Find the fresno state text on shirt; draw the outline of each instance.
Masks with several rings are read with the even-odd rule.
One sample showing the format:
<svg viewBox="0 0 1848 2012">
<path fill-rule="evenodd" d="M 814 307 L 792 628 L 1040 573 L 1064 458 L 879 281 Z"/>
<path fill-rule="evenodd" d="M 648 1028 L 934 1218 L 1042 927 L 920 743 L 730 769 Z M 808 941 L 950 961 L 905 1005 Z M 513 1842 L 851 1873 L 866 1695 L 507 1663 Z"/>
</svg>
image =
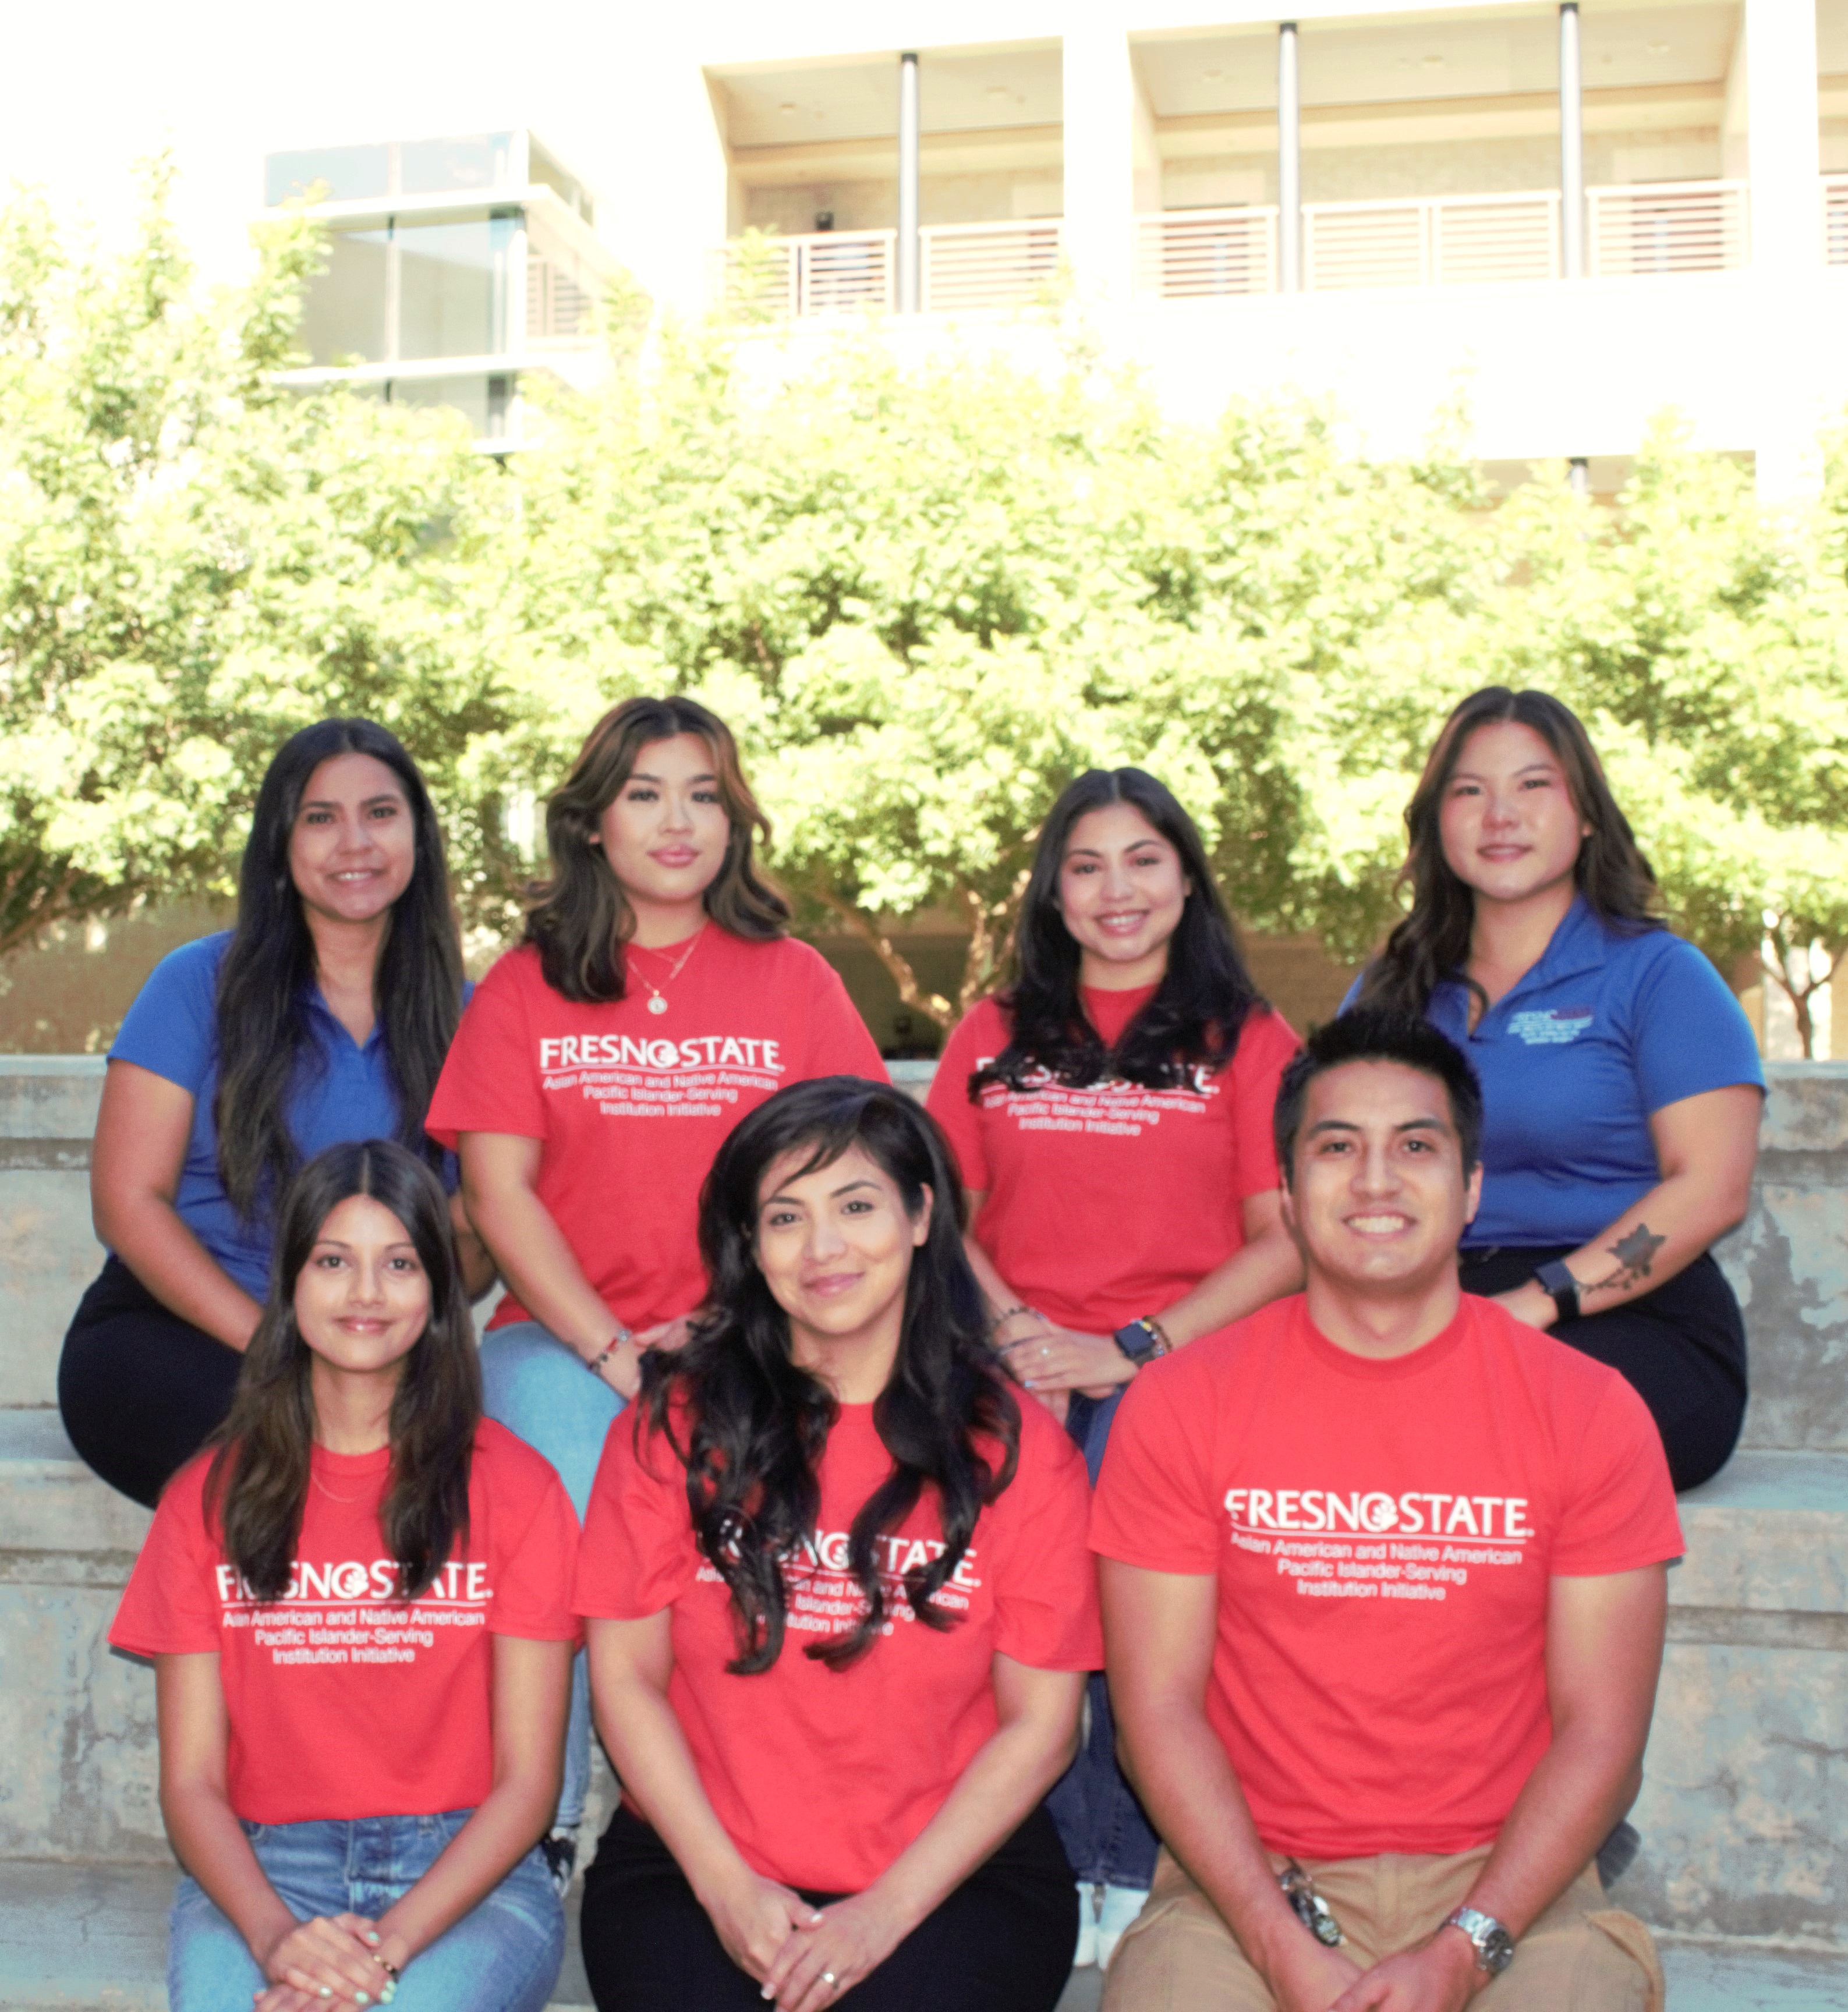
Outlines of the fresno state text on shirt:
<svg viewBox="0 0 1848 2012">
<path fill-rule="evenodd" d="M 994 1083 L 984 1087 L 983 1108 L 1004 1113 L 1021 1132 L 1071 1132 L 1140 1138 L 1144 1126 L 1158 1127 L 1165 1115 L 1183 1115 L 1198 1119 L 1205 1115 L 1208 1102 L 1221 1093 L 1215 1076 L 1198 1065 L 1188 1070 L 1184 1085 L 1157 1089 L 1109 1075 L 1090 1085 L 1068 1085 L 1042 1068 L 1027 1072 L 1020 1091 Z M 994 1058 L 980 1058 L 976 1067 L 987 1067 Z"/>
<path fill-rule="evenodd" d="M 1471 1566 L 1518 1567 L 1525 1562 L 1524 1544 L 1538 1534 L 1528 1519 L 1528 1497 L 1415 1490 L 1400 1492 L 1234 1487 L 1224 1497 L 1232 1546 L 1248 1555 L 1274 1558 L 1276 1575 L 1293 1579 L 1299 1596 L 1444 1601 L 1450 1589 L 1467 1586 Z M 1345 1531 L 1355 1532 L 1356 1542 L 1339 1541 L 1331 1534 Z M 1464 1536 L 1479 1540 L 1468 1545 L 1450 1540 Z M 1386 1540 L 1362 1543 L 1362 1533 Z"/>
<path fill-rule="evenodd" d="M 262 1603 L 232 1566 L 220 1564 L 214 1570 L 224 1629 L 250 1629 L 254 1646 L 269 1650 L 272 1664 L 416 1664 L 419 1652 L 435 1648 L 437 1629 L 483 1628 L 493 1596 L 485 1562 L 449 1563 L 413 1603 L 394 1599 L 399 1568 L 393 1559 L 314 1563 L 297 1561 L 278 1601 Z"/>
<path fill-rule="evenodd" d="M 717 1035 L 676 1040 L 609 1033 L 540 1038 L 538 1043 L 540 1067 L 547 1092 L 576 1088 L 607 1117 L 721 1116 L 738 1102 L 740 1093 L 774 1093 L 785 1071 L 778 1040 Z"/>
<path fill-rule="evenodd" d="M 866 1611 L 866 1601 L 851 1570 L 851 1532 L 819 1531 L 782 1561 L 789 1629 L 832 1636 L 851 1632 Z M 890 1636 L 896 1620 L 908 1623 L 916 1620 L 903 1582 L 911 1571 L 926 1568 L 947 1550 L 942 1540 L 885 1533 L 874 1539 L 873 1548 L 887 1604 L 879 1634 Z M 966 1613 L 969 1593 L 980 1591 L 983 1582 L 975 1573 L 976 1549 L 969 1546 L 930 1604 L 943 1613 Z M 702 1561 L 697 1576 L 705 1583 L 722 1583 L 722 1576 L 709 1562 Z"/>
</svg>

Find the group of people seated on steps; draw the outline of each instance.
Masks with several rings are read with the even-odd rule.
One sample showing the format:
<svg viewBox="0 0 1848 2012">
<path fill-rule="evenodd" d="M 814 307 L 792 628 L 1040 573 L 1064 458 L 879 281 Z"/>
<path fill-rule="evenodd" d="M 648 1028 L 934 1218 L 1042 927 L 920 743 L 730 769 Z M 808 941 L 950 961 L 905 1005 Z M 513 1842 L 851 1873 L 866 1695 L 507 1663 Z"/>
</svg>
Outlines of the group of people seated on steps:
<svg viewBox="0 0 1848 2012">
<path fill-rule="evenodd" d="M 1044 819 L 1004 984 L 951 1033 L 923 1108 L 894 1089 L 847 995 L 754 862 L 765 826 L 724 722 L 685 697 L 626 700 L 596 726 L 547 811 L 550 864 L 516 948 L 468 984 L 433 804 L 412 755 L 373 722 L 328 720 L 282 746 L 259 792 L 233 929 L 175 951 L 153 971 L 112 1045 L 92 1157 L 95 1218 L 109 1257 L 73 1317 L 59 1368 L 62 1415 L 84 1459 L 156 1514 L 111 1637 L 156 1666 L 162 1811 L 181 1865 L 167 1980 L 174 2012 L 540 2008 L 557 1979 L 596 1725 L 622 1793 L 583 1882 L 583 1957 L 602 2012 L 776 2005 L 787 2012 L 1051 2012 L 1076 1960 L 1106 1962 L 1106 2012 L 1438 2012 L 1659 2006 L 1661 1975 L 1646 1929 L 1604 1895 L 1624 1855 L 1661 1654 L 1675 1499 L 1729 1457 L 1747 1388 L 1740 1311 L 1708 1247 L 1746 1209 L 1764 1080 L 1749 1023 L 1711 962 L 1660 921 L 1653 879 L 1579 721 L 1548 694 L 1491 687 L 1455 709 L 1408 807 L 1407 911 L 1332 1021 L 1303 1042 L 1254 989 L 1198 830 L 1161 781 L 1133 767 L 1079 776 Z M 469 1309 L 505 1287 L 479 1347 Z"/>
</svg>

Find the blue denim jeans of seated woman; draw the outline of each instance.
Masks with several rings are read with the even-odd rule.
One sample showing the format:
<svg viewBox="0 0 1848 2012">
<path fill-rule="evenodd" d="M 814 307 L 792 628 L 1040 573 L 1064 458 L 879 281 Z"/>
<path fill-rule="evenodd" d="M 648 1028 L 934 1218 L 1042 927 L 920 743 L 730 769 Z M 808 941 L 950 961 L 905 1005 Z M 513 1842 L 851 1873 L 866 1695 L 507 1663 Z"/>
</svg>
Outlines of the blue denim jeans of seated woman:
<svg viewBox="0 0 1848 2012">
<path fill-rule="evenodd" d="M 1107 1885 L 1147 1890 L 1151 1884 L 1158 1840 L 1115 1759 L 1115 1730 L 1104 1677 L 1097 1672 L 1088 1678 L 1089 1732 L 1078 1756 L 1047 1798 L 1047 1805 L 1078 1881 L 1083 1885 Z M 1091 1482 L 1095 1486 L 1111 1426 L 1124 1394 L 1121 1388 L 1107 1399 L 1096 1401 L 1074 1392 L 1068 1410 L 1067 1431 L 1084 1452 Z"/>
<path fill-rule="evenodd" d="M 601 1378 L 589 1374 L 581 1358 L 537 1321 L 526 1321 L 492 1331 L 484 1338 L 480 1353 L 486 1413 L 540 1453 L 558 1472 L 582 1525 L 608 1428 L 626 1403 Z M 582 1821 L 590 1772 L 591 1722 L 586 1656 L 580 1651 L 574 1659 L 558 1826 L 575 1829 Z"/>
<path fill-rule="evenodd" d="M 565 1946 L 564 1912 L 542 1856 L 537 1849 L 526 1854 L 476 1906 L 403 1967 L 392 2012 L 542 2012 L 558 1976 Z M 376 1920 L 428 1870 L 472 1813 L 466 1810 L 440 1814 L 243 1826 L 267 1878 L 286 1905 L 301 1920 L 351 1912 Z M 240 1932 L 191 1878 L 182 1878 L 170 1915 L 167 1986 L 170 2012 L 250 2012 L 253 1998 L 268 1983 Z"/>
</svg>

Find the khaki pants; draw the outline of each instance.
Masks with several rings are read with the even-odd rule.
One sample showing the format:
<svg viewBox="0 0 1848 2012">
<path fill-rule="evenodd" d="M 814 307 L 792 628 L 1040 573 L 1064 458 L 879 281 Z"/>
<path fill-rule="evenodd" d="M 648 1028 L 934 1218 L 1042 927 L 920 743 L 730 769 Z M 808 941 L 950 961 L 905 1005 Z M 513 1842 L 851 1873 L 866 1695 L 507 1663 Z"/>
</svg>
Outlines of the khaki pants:
<svg viewBox="0 0 1848 2012">
<path fill-rule="evenodd" d="M 1646 1928 L 1632 1916 L 1607 1907 L 1594 1870 L 1589 1866 L 1521 1939 L 1513 1964 L 1472 2003 L 1481 2012 L 1661 2012 L 1664 1991 L 1659 1962 Z M 1122 1939 L 1108 1971 L 1103 2012 L 1276 2012 L 1275 1999 L 1212 1904 L 1165 1848 L 1160 1854 L 1147 1904 Z M 1420 1944 L 1464 1898 L 1489 1853 L 1486 1846 L 1452 1856 L 1390 1855 L 1336 1861 L 1301 1861 L 1347 1935 L 1341 1952 L 1364 1970 L 1386 1956 Z"/>
</svg>

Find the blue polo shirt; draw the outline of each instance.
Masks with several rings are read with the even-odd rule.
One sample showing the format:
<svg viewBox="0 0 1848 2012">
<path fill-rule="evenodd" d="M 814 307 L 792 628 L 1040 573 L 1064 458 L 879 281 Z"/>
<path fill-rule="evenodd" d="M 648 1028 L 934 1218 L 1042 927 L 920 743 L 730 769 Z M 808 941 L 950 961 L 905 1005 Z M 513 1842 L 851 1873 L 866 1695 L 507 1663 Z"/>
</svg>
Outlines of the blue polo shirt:
<svg viewBox="0 0 1848 2012">
<path fill-rule="evenodd" d="M 212 1257 L 239 1285 L 260 1300 L 267 1297 L 273 1225 L 266 1208 L 250 1222 L 240 1217 L 225 1193 L 218 1168 L 218 1140 L 212 1109 L 218 1083 L 215 994 L 219 968 L 230 940 L 227 931 L 181 946 L 157 963 L 127 1015 L 108 1057 L 137 1065 L 184 1088 L 194 1099 L 192 1124 L 174 1200 L 177 1211 Z M 352 1140 L 396 1136 L 400 1109 L 380 1024 L 362 1047 L 330 1012 L 316 990 L 309 996 L 309 1015 L 316 1047 L 316 1065 L 302 1068 L 286 1105 L 286 1122 L 304 1161 L 330 1145 Z M 445 1156 L 445 1185 L 455 1186 L 453 1161 Z"/>
<path fill-rule="evenodd" d="M 1485 1107 L 1482 1207 L 1464 1236 L 1464 1247 L 1578 1246 L 1593 1239 L 1661 1179 L 1648 1122 L 1653 1113 L 1685 1097 L 1737 1084 L 1764 1085 L 1756 1041 L 1743 1009 L 1705 954 L 1664 929 L 1625 929 L 1604 923 L 1579 896 L 1561 922 L 1539 961 L 1468 1030 L 1469 994 L 1461 979 L 1446 980 L 1434 990 L 1425 1017 L 1467 1054 L 1481 1079 Z"/>
</svg>

